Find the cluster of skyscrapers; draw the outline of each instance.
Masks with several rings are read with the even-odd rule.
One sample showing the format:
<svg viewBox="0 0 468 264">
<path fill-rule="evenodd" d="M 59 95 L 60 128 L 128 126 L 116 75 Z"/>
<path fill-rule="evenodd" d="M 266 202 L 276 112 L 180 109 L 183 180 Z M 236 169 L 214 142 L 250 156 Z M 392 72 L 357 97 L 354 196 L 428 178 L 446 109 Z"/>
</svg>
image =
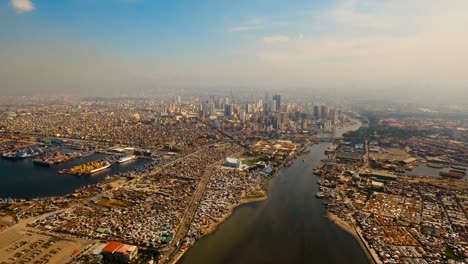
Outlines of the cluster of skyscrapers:
<svg viewBox="0 0 468 264">
<path fill-rule="evenodd" d="M 251 102 L 240 102 L 240 100 L 234 100 L 232 96 L 228 97 L 223 96 L 221 97 L 209 96 L 208 100 L 201 100 L 195 99 L 191 103 L 195 105 L 194 112 L 198 118 L 205 120 L 225 120 L 234 121 L 234 123 L 246 124 L 260 131 L 271 130 L 276 130 L 285 131 L 290 129 L 293 131 L 307 131 L 311 128 L 329 130 L 335 125 L 340 123 L 342 115 L 341 111 L 336 108 L 331 108 L 325 104 L 318 104 L 311 106 L 307 105 L 289 104 L 285 104 L 281 95 L 277 94 L 270 96 L 267 94 L 264 99 L 252 100 L 248 100 Z M 169 105 L 168 112 L 173 113 L 176 109 L 176 105 L 181 103 L 180 96 L 176 96 Z"/>
</svg>

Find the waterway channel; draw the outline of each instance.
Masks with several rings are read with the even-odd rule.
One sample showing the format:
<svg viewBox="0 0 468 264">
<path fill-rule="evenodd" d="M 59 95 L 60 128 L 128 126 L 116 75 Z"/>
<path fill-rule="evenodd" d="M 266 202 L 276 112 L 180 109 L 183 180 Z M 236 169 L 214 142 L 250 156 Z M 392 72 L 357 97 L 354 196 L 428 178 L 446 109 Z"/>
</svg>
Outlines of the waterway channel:
<svg viewBox="0 0 468 264">
<path fill-rule="evenodd" d="M 309 148 L 310 152 L 296 159 L 292 166 L 282 169 L 278 175 L 270 181 L 269 190 L 269 198 L 265 201 L 245 204 L 236 208 L 227 221 L 220 225 L 215 232 L 201 239 L 190 249 L 183 256 L 178 263 L 184 264 L 201 263 L 221 263 L 225 264 L 268 263 L 317 263 L 321 264 L 332 263 L 344 263 L 348 264 L 369 263 L 363 250 L 353 236 L 343 230 L 327 219 L 324 214 L 325 210 L 324 201 L 315 198 L 315 194 L 318 190 L 317 177 L 312 174 L 312 170 L 315 165 L 319 164 L 321 159 L 325 158 L 324 151 L 332 143 L 319 143 Z M 347 131 L 357 129 L 360 123 L 352 126 L 335 130 L 332 136 L 338 136 Z"/>
</svg>

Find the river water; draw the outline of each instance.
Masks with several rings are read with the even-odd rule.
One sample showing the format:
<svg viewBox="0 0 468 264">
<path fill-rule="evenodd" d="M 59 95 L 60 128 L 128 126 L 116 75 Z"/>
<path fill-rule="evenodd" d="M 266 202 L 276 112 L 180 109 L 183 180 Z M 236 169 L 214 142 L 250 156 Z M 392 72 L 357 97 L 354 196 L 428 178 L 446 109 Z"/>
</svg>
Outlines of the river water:
<svg viewBox="0 0 468 264">
<path fill-rule="evenodd" d="M 119 172 L 126 172 L 148 163 L 148 161 L 139 159 L 122 164 L 112 165 L 110 168 L 98 173 L 88 176 L 61 175 L 56 172 L 61 169 L 73 167 L 73 166 L 95 160 L 98 160 L 106 156 L 105 154 L 93 154 L 93 155 L 57 165 L 53 165 L 49 167 L 34 165 L 32 159 L 11 160 L 0 158 L 0 198 L 6 199 L 9 198 L 32 198 L 54 196 L 60 196 L 72 192 L 80 187 L 100 182 L 108 175 L 112 175 Z"/>
<path fill-rule="evenodd" d="M 321 159 L 325 158 L 324 151 L 332 143 L 320 143 L 310 147 L 310 153 L 306 154 L 295 160 L 291 167 L 282 169 L 278 175 L 269 183 L 269 197 L 266 201 L 247 204 L 237 207 L 225 223 L 221 224 L 215 232 L 201 239 L 190 249 L 184 255 L 178 262 L 182 264 L 205 263 L 241 264 L 250 263 L 295 263 L 299 264 L 308 263 L 345 263 L 349 264 L 370 262 L 354 237 L 343 230 L 327 219 L 324 214 L 325 210 L 322 200 L 315 198 L 315 194 L 318 190 L 317 177 L 312 174 L 313 167 L 320 163 Z M 357 129 L 360 124 L 342 129 L 337 129 L 332 136 L 338 136 L 349 130 Z"/>
</svg>

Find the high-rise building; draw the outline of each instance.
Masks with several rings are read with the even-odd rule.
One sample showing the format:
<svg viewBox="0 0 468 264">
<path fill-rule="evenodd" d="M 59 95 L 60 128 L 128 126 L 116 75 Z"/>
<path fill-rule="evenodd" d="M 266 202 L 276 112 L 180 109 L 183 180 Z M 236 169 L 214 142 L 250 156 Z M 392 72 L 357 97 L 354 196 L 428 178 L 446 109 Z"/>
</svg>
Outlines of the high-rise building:
<svg viewBox="0 0 468 264">
<path fill-rule="evenodd" d="M 213 116 L 216 114 L 215 104 L 214 102 L 210 102 L 208 105 L 209 110 L 209 114 Z"/>
<path fill-rule="evenodd" d="M 170 102 L 169 105 L 169 110 L 171 113 L 175 112 L 176 108 L 175 104 L 172 102 Z"/>
<path fill-rule="evenodd" d="M 276 112 L 277 112 L 276 104 L 276 100 L 272 99 L 273 100 L 270 100 L 268 107 L 268 111 L 269 113 Z"/>
<path fill-rule="evenodd" d="M 203 101 L 202 108 L 202 113 L 203 117 L 206 117 L 208 114 L 209 110 L 208 105 L 208 101 L 204 102 Z"/>
<path fill-rule="evenodd" d="M 289 117 L 288 113 L 284 112 L 282 112 L 281 114 L 280 112 L 281 122 L 281 129 L 285 129 L 288 126 L 289 122 Z"/>
<path fill-rule="evenodd" d="M 245 105 L 246 111 L 246 113 L 250 113 L 249 114 L 253 112 L 253 109 L 252 104 L 247 104 Z"/>
<path fill-rule="evenodd" d="M 319 118 L 319 107 L 318 105 L 314 105 L 313 112 L 314 119 L 315 118 Z"/>
<path fill-rule="evenodd" d="M 301 126 L 302 130 L 307 130 L 308 128 L 308 120 L 306 119 L 302 119 Z"/>
<path fill-rule="evenodd" d="M 276 111 L 279 112 L 281 111 L 281 96 L 279 94 L 275 94 L 277 95 L 274 95 L 272 99 L 275 100 L 276 103 L 275 108 L 276 106 Z"/>
<path fill-rule="evenodd" d="M 245 123 L 246 119 L 246 112 L 244 110 L 240 110 L 239 114 L 239 118 L 242 123 Z"/>
<path fill-rule="evenodd" d="M 233 113 L 233 105 L 231 104 L 226 104 L 225 107 L 224 115 L 227 117 L 231 117 Z"/>
<path fill-rule="evenodd" d="M 259 109 L 263 107 L 263 100 L 261 99 L 260 98 L 257 102 L 257 108 Z"/>
<path fill-rule="evenodd" d="M 336 125 L 338 122 L 338 111 L 334 108 L 330 110 L 330 120 L 332 125 Z"/>
<path fill-rule="evenodd" d="M 321 117 L 322 119 L 326 119 L 328 118 L 328 114 L 329 110 L 328 106 L 324 105 L 322 105 L 321 108 Z"/>
</svg>

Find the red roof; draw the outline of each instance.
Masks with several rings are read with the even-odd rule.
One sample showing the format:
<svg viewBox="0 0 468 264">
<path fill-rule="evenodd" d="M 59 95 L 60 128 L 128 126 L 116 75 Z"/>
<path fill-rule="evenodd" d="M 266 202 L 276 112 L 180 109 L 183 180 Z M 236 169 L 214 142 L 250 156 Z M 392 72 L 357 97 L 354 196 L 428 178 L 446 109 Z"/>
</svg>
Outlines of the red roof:
<svg viewBox="0 0 468 264">
<path fill-rule="evenodd" d="M 117 253 L 125 254 L 126 253 L 129 246 L 124 244 L 123 245 L 114 251 Z"/>
<path fill-rule="evenodd" d="M 110 253 L 114 253 L 117 249 L 123 246 L 125 244 L 118 242 L 110 242 L 101 250 L 104 252 Z"/>
</svg>

